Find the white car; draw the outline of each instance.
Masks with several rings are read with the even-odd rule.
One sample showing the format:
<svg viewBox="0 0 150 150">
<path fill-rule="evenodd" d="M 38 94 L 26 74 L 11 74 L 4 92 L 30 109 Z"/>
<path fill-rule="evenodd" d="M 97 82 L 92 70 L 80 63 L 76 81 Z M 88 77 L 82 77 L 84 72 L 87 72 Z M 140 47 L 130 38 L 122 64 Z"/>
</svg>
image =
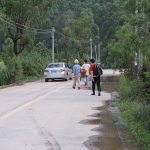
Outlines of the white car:
<svg viewBox="0 0 150 150">
<path fill-rule="evenodd" d="M 45 82 L 48 82 L 49 79 L 53 80 L 56 79 L 62 79 L 68 81 L 66 80 L 72 79 L 72 70 L 66 63 L 62 62 L 56 62 L 58 63 L 53 63 L 47 64 L 49 65 L 45 68 L 44 72 Z"/>
</svg>

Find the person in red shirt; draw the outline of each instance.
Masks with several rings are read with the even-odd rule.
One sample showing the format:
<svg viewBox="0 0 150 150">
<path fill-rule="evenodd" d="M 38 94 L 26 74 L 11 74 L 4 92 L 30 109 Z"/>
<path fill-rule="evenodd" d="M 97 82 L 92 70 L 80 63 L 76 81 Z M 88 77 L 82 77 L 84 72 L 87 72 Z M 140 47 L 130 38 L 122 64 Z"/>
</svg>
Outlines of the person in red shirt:
<svg viewBox="0 0 150 150">
<path fill-rule="evenodd" d="M 96 75 L 95 65 L 95 61 L 96 60 L 92 59 L 89 61 L 91 62 L 90 69 L 89 69 L 91 74 L 92 80 L 92 89 L 93 93 L 90 95 L 95 95 L 95 84 L 97 83 L 98 96 L 101 96 L 101 92 L 100 81 L 100 75 Z"/>
</svg>

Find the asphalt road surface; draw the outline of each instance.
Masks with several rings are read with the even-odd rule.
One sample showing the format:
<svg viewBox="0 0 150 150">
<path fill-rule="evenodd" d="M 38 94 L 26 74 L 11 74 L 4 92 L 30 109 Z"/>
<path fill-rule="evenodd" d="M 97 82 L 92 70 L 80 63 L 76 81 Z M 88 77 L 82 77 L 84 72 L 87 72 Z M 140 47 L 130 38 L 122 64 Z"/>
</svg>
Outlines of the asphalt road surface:
<svg viewBox="0 0 150 150">
<path fill-rule="evenodd" d="M 0 150 L 88 150 L 87 146 L 83 144 L 92 136 L 100 134 L 91 130 L 94 128 L 99 127 L 99 125 L 89 125 L 85 123 L 81 123 L 85 120 L 91 120 L 91 115 L 100 111 L 92 108 L 96 107 L 100 107 L 102 104 L 102 100 L 110 100 L 110 94 L 108 93 L 102 92 L 102 96 L 97 96 L 97 92 L 95 96 L 91 96 L 91 91 L 85 88 L 80 90 L 71 88 L 73 81 L 58 81 L 45 83 L 44 80 L 41 80 L 36 82 L 30 83 L 20 86 L 15 86 L 0 90 Z M 93 146 L 93 150 L 97 150 L 97 148 Z M 94 143 L 94 138 L 92 142 Z M 93 145 L 89 143 L 91 146 Z"/>
</svg>

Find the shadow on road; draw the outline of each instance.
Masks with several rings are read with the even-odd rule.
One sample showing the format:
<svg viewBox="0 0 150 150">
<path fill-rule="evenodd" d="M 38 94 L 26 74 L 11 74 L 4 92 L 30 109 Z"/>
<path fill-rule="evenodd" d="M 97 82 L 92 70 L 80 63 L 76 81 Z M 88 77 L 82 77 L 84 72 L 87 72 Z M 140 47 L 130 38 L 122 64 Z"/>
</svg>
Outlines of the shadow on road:
<svg viewBox="0 0 150 150">
<path fill-rule="evenodd" d="M 44 82 L 46 83 L 51 82 L 66 82 L 70 81 L 69 79 L 68 81 L 61 79 L 55 79 L 53 80 L 49 79 L 48 82 L 45 82 L 46 81 L 43 79 L 37 82 Z"/>
</svg>

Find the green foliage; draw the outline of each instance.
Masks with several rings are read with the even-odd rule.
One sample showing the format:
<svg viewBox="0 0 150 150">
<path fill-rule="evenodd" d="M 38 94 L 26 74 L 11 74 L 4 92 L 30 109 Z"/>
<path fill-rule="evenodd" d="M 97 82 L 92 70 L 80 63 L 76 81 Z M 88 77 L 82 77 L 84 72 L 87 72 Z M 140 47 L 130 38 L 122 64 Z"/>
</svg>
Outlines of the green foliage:
<svg viewBox="0 0 150 150">
<path fill-rule="evenodd" d="M 43 55 L 43 56 L 39 53 L 35 51 L 32 52 L 21 56 L 22 60 L 23 74 L 26 76 L 36 76 L 41 77 L 39 76 L 43 75 L 43 72 L 45 68 L 50 61 L 49 62 L 50 58 L 48 57 L 45 56 L 47 55 Z M 48 56 L 48 53 L 47 54 Z"/>
<path fill-rule="evenodd" d="M 7 47 L 13 47 L 14 46 L 13 43 L 12 39 L 8 38 L 4 41 L 4 46 Z M 11 55 L 14 55 L 12 53 L 11 51 Z"/>
<path fill-rule="evenodd" d="M 126 14 L 127 13 L 129 13 L 133 14 L 135 12 L 136 8 L 136 0 L 126 0 L 124 5 L 125 9 Z"/>
<path fill-rule="evenodd" d="M 138 103 L 131 99 L 128 99 L 124 100 L 120 100 L 119 105 L 121 110 L 122 110 L 125 121 L 126 120 L 130 127 L 132 131 L 132 132 L 136 138 L 138 142 L 144 150 L 149 150 L 150 148 L 150 140 L 149 142 L 150 134 L 150 125 L 149 127 L 150 122 L 149 118 L 150 112 L 150 105 L 143 105 L 142 103 Z"/>
<path fill-rule="evenodd" d="M 149 102 L 150 102 L 150 65 L 149 67 L 150 60 L 148 57 L 147 59 L 143 61 L 143 65 L 140 71 L 139 70 L 139 74 L 141 82 L 141 91 L 139 92 L 140 98 L 141 96 L 143 100 Z"/>
<path fill-rule="evenodd" d="M 95 38 L 96 36 L 98 40 L 99 32 L 99 30 L 97 26 L 94 22 L 94 16 L 92 12 L 90 11 L 84 10 L 83 12 L 82 10 L 78 19 L 71 18 L 71 16 L 69 17 L 65 25 L 67 25 L 63 28 L 63 32 L 66 36 L 65 38 L 65 36 L 61 38 L 62 46 L 63 50 L 64 48 L 64 53 L 66 57 L 68 63 L 70 60 L 70 54 L 74 51 L 79 54 L 78 60 L 79 59 L 83 59 L 83 58 L 84 53 L 89 53 L 89 48 L 88 50 L 89 44 L 88 47 L 87 47 L 85 39 L 89 39 L 94 36 L 92 31 L 94 27 L 95 33 Z M 71 42 L 75 44 L 75 47 L 74 47 L 70 49 L 69 48 Z M 68 37 L 72 38 L 70 39 L 66 38 Z"/>
<path fill-rule="evenodd" d="M 41 42 L 37 44 L 33 50 L 28 50 L 20 55 L 16 57 L 12 50 L 13 43 L 12 43 L 11 39 L 7 39 L 4 44 L 3 49 L 2 58 L 5 65 L 5 67 L 1 69 L 0 70 L 0 75 L 1 79 L 0 83 L 1 85 L 4 84 L 19 83 L 20 82 L 24 79 L 30 77 L 28 76 L 36 77 L 34 78 L 43 76 L 43 72 L 45 68 L 50 61 L 51 55 L 51 53 L 47 47 L 42 43 Z"/>
<path fill-rule="evenodd" d="M 142 55 L 147 57 L 147 55 L 149 60 L 150 37 L 149 32 L 149 30 L 150 16 L 148 11 L 150 7 L 150 3 L 146 0 L 147 1 L 137 0 L 139 1 L 133 0 L 126 0 L 124 3 L 124 8 L 122 12 L 122 16 L 120 17 L 118 27 L 117 25 L 115 37 L 108 43 L 109 55 L 107 61 L 112 62 L 114 58 L 115 59 L 114 63 L 116 68 L 123 68 L 127 71 L 129 76 L 133 76 L 133 67 L 135 55 L 135 52 Z M 137 62 L 139 66 L 140 61 L 138 59 Z"/>
<path fill-rule="evenodd" d="M 9 84 L 10 76 L 8 69 L 6 67 L 4 68 L 0 68 L 0 86 Z"/>
<path fill-rule="evenodd" d="M 45 45 L 44 41 L 42 42 L 40 42 L 37 44 L 36 45 L 34 48 L 34 51 L 36 51 L 41 54 L 45 56 L 45 53 L 50 52 L 49 50 Z"/>
<path fill-rule="evenodd" d="M 56 30 L 62 33 L 61 35 L 56 32 L 55 37 L 59 41 L 59 45 L 64 46 L 60 48 L 65 54 L 67 58 L 67 62 L 69 62 L 70 54 L 74 51 L 79 54 L 79 59 L 83 59 L 83 54 L 89 55 L 90 48 L 89 39 L 92 38 L 93 40 L 93 45 L 101 44 L 101 58 L 102 62 L 106 62 L 108 55 L 105 54 L 106 47 L 109 41 L 113 38 L 115 34 L 115 30 L 119 22 L 119 18 L 122 14 L 122 0 L 114 1 L 110 0 L 106 1 L 100 0 L 97 1 L 93 0 L 84 0 L 86 1 L 75 0 L 77 1 L 71 0 L 70 1 L 64 0 L 59 1 L 55 7 L 54 4 L 58 0 L 46 1 L 37 0 L 29 1 L 30 0 L 22 1 L 17 1 L 13 0 L 5 1 L 5 0 L 0 2 L 0 6 L 4 8 L 5 12 L 5 17 L 1 19 L 3 24 L 4 24 L 6 18 L 8 23 L 15 24 L 15 28 L 7 24 L 8 29 L 7 34 L 13 40 L 14 44 L 14 51 L 15 55 L 18 55 L 24 51 L 31 42 L 34 38 L 33 36 L 37 31 L 40 32 L 40 30 L 34 30 L 34 28 L 42 29 L 46 30 L 55 27 Z M 35 40 L 37 44 L 41 39 L 46 41 L 48 44 L 48 48 L 51 48 L 51 43 L 49 43 L 49 39 L 48 34 L 36 34 Z M 71 49 L 68 48 L 70 43 L 72 45 Z M 20 13 L 22 15 L 16 15 Z M 50 6 L 54 6 L 53 8 Z M 64 37 L 64 35 L 68 37 Z"/>
<path fill-rule="evenodd" d="M 43 72 L 45 68 L 48 64 L 49 62 L 50 64 L 51 56 L 51 52 L 44 44 L 40 42 L 40 43 L 37 44 L 33 50 L 29 53 L 26 53 L 28 52 L 22 54 L 21 56 L 23 71 L 24 76 L 35 76 L 39 77 L 43 75 Z"/>
<path fill-rule="evenodd" d="M 39 56 L 37 52 L 32 52 L 28 54 L 27 53 L 24 57 L 23 55 L 22 62 L 23 70 L 24 72 L 22 73 L 26 76 L 35 76 L 41 74 L 41 71 L 40 71 L 42 67 L 41 64 L 36 61 L 40 61 L 41 63 L 41 59 L 39 59 Z"/>
<path fill-rule="evenodd" d="M 6 66 L 9 73 L 9 79 L 8 83 L 20 82 L 19 81 L 21 80 L 22 76 L 22 70 L 23 72 L 21 64 L 20 57 L 16 57 L 13 52 L 12 49 L 12 44 L 9 39 L 7 41 L 6 39 L 5 45 L 3 47 L 3 51 L 2 56 L 5 66 Z"/>
<path fill-rule="evenodd" d="M 59 1 L 57 5 L 53 8 L 51 13 L 50 14 L 51 20 L 56 20 L 56 23 L 52 23 L 56 30 L 57 30 L 64 33 L 67 37 L 66 38 L 62 38 L 61 42 L 65 42 L 65 46 L 64 46 L 60 48 L 64 50 L 66 56 L 68 57 L 66 51 L 70 51 L 74 52 L 79 53 L 79 59 L 83 59 L 83 53 L 85 53 L 89 55 L 90 47 L 89 39 L 92 38 L 93 42 L 93 45 L 96 45 L 101 44 L 101 61 L 105 63 L 107 63 L 107 61 L 108 55 L 105 55 L 105 53 L 106 47 L 110 40 L 114 37 L 116 28 L 117 27 L 119 22 L 119 18 L 122 14 L 123 11 L 122 6 L 122 1 L 114 1 L 110 0 L 106 1 L 100 0 L 97 1 L 93 0 L 87 0 L 83 1 L 77 0 L 76 1 L 72 0 L 69 1 L 65 0 L 61 0 L 63 1 Z M 75 46 L 70 49 L 67 49 L 66 45 L 69 45 L 69 43 L 73 43 L 71 44 Z M 71 38 L 70 39 L 68 43 L 66 41 L 69 36 Z M 71 40 L 74 39 L 79 39 L 79 42 L 75 40 Z M 68 58 L 67 61 L 69 61 Z"/>
<path fill-rule="evenodd" d="M 127 123 L 128 123 L 132 131 L 138 142 L 143 148 L 145 150 L 149 150 L 150 148 L 150 140 L 149 142 L 150 134 L 150 122 L 149 118 L 150 112 L 150 103 L 145 99 L 146 95 L 141 95 L 141 91 L 143 90 L 143 82 L 139 79 L 134 80 L 132 81 L 127 78 L 123 75 L 120 78 L 119 87 L 120 97 L 119 106 Z"/>
<path fill-rule="evenodd" d="M 5 68 L 4 62 L 2 60 L 0 63 L 0 68 Z"/>
<path fill-rule="evenodd" d="M 25 0 L 21 1 L 11 0 L 2 0 L 4 1 L 0 1 L 0 8 L 3 8 L 6 15 L 6 17 L 4 17 L 0 16 L 1 17 L 1 21 L 7 25 L 8 29 L 8 33 L 13 42 L 14 45 L 13 50 L 14 54 L 17 56 L 21 53 L 22 53 L 25 48 L 26 45 L 29 45 L 30 39 L 27 35 L 26 33 L 32 29 L 28 27 L 26 27 L 30 24 L 32 24 L 32 19 L 35 18 L 35 13 L 37 17 L 38 16 L 51 9 L 50 8 L 58 1 L 56 0 L 50 0 L 52 1 L 46 0 L 43 1 L 39 0 Z M 32 32 L 34 32 L 33 30 Z M 5 21 L 6 20 L 8 21 Z"/>
<path fill-rule="evenodd" d="M 122 74 L 120 77 L 119 88 L 120 98 L 123 100 L 127 98 L 128 97 L 127 93 L 129 86 L 129 80 Z"/>
<path fill-rule="evenodd" d="M 116 33 L 116 39 L 111 41 L 108 46 L 109 50 L 109 62 L 112 61 L 117 62 L 116 68 L 118 68 L 128 70 L 129 73 L 130 71 L 132 75 L 133 69 L 134 52 L 136 47 L 135 37 L 132 26 L 130 24 L 126 23 L 125 25 L 121 26 L 117 32 Z"/>
</svg>

